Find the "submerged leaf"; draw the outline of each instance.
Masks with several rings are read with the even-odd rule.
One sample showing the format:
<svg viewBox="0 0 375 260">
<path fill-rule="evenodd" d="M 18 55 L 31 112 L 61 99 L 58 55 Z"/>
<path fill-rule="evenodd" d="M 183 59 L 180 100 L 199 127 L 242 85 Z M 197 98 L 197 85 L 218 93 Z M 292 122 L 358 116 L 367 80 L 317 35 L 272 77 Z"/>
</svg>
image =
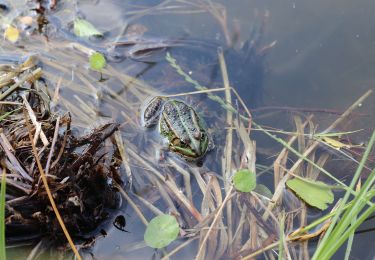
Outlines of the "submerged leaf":
<svg viewBox="0 0 375 260">
<path fill-rule="evenodd" d="M 90 67 L 91 69 L 99 71 L 105 67 L 106 65 L 106 61 L 104 55 L 98 52 L 96 52 L 91 55 L 89 59 Z"/>
<path fill-rule="evenodd" d="M 74 34 L 79 37 L 101 36 L 103 35 L 102 33 L 95 28 L 92 24 L 87 21 L 83 19 L 76 19 L 74 22 Z"/>
<path fill-rule="evenodd" d="M 336 149 L 349 148 L 350 148 L 350 145 L 343 143 L 333 138 L 327 137 L 322 137 L 321 140 L 329 146 L 330 146 Z"/>
<path fill-rule="evenodd" d="M 10 25 L 10 26 L 7 27 L 4 33 L 4 37 L 8 40 L 13 43 L 17 42 L 17 41 L 19 38 L 19 34 L 20 34 L 18 29 L 15 27 Z"/>
<path fill-rule="evenodd" d="M 147 245 L 153 248 L 161 248 L 165 247 L 169 244 L 176 239 L 179 233 L 179 226 L 177 222 L 176 218 L 170 215 L 165 214 L 156 217 L 151 220 L 147 227 L 144 235 L 144 239 Z"/>
<path fill-rule="evenodd" d="M 332 191 L 331 187 L 324 183 L 319 181 L 309 180 L 305 180 L 298 178 L 287 180 L 286 185 L 292 190 L 304 201 L 311 206 L 324 210 L 329 206 L 327 205 L 334 201 L 334 195 Z"/>
<path fill-rule="evenodd" d="M 257 184 L 255 190 L 254 188 L 254 192 L 255 192 L 267 198 L 271 199 L 273 195 L 273 194 L 268 187 L 262 184 Z"/>
<path fill-rule="evenodd" d="M 255 189 L 256 185 L 256 174 L 247 169 L 241 169 L 234 175 L 233 180 L 234 187 L 239 191 L 242 192 L 249 192 Z"/>
</svg>

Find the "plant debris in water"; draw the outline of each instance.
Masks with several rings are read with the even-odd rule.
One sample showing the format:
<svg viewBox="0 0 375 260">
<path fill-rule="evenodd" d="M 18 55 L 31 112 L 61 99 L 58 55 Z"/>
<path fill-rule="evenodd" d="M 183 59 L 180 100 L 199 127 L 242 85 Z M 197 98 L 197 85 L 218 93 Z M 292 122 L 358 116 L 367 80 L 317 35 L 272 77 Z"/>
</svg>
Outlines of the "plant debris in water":
<svg viewBox="0 0 375 260">
<path fill-rule="evenodd" d="M 71 129 L 71 115 L 67 113 L 61 116 L 49 110 L 49 99 L 46 81 L 40 78 L 40 69 L 29 58 L 26 62 L 2 73 L 1 114 L 13 112 L 0 122 L 1 131 L 0 136 L 0 147 L 2 170 L 6 171 L 7 188 L 6 193 L 6 208 L 5 213 L 7 245 L 38 241 L 43 238 L 51 238 L 58 244 L 65 244 L 65 239 L 54 212 L 51 207 L 32 150 L 32 141 L 36 147 L 40 161 L 48 178 L 49 187 L 66 227 L 73 238 L 80 239 L 84 242 L 90 232 L 95 231 L 103 221 L 108 218 L 111 209 L 116 209 L 120 204 L 120 198 L 115 187 L 115 183 L 122 183 L 118 169 L 121 162 L 118 157 L 116 147 L 112 142 L 111 136 L 118 128 L 118 124 L 108 123 L 97 128 L 85 136 L 77 136 Z M 30 141 L 29 130 L 35 138 Z"/>
<path fill-rule="evenodd" d="M 115 137 L 123 167 L 133 186 L 131 191 L 119 190 L 136 215 L 136 224 L 126 227 L 131 232 L 139 232 L 141 222 L 147 227 L 144 239 L 154 248 L 165 247 L 180 235 L 180 243 L 160 251 L 166 260 L 181 250 L 198 259 L 252 259 L 260 256 L 271 259 L 309 258 L 311 252 L 307 240 L 317 238 L 326 232 L 340 238 L 333 241 L 336 245 L 320 244 L 322 256 L 333 253 L 365 218 L 375 210 L 373 205 L 367 209 L 367 203 L 374 198 L 374 176 L 372 154 L 365 154 L 349 188 L 343 181 L 343 176 L 337 177 L 338 169 L 334 167 L 334 176 L 324 168 L 336 158 L 354 168 L 358 165 L 351 142 L 344 142 L 337 136 L 333 139 L 321 138 L 336 129 L 347 136 L 351 129 L 341 129 L 354 109 L 364 102 L 371 92 L 367 92 L 350 107 L 322 133 L 316 133 L 317 121 L 312 115 L 294 115 L 295 133 L 263 126 L 258 115 L 269 118 L 273 116 L 257 113 L 252 117 L 248 108 L 258 104 L 253 98 L 261 96 L 264 70 L 264 56 L 274 43 L 263 46 L 262 39 L 264 24 L 269 12 L 265 12 L 260 26 L 253 25 L 251 34 L 246 36 L 243 46 L 231 33 L 225 6 L 211 1 L 192 0 L 175 2 L 165 1 L 160 5 L 150 8 L 140 5 L 129 7 L 124 14 L 128 22 L 149 14 L 209 14 L 217 21 L 226 41 L 203 49 L 202 55 L 192 55 L 189 48 L 183 51 L 182 46 L 192 47 L 193 42 L 164 39 L 151 39 L 143 35 L 145 28 L 138 27 L 136 37 L 109 39 L 116 29 L 105 33 L 95 42 L 89 37 L 76 37 L 72 26 L 81 11 L 79 5 L 74 6 L 71 17 L 66 18 L 48 7 L 47 1 L 32 1 L 38 13 L 39 32 L 48 38 L 48 45 L 33 33 L 27 38 L 27 32 L 36 32 L 35 25 L 25 31 L 16 23 L 21 35 L 16 44 L 5 41 L 4 49 L 16 52 L 39 53 L 46 81 L 40 79 L 42 72 L 33 62 L 26 62 L 15 68 L 4 65 L 0 79 L 3 134 L 0 138 L 7 178 L 6 211 L 8 244 L 54 238 L 64 241 L 54 213 L 51 208 L 31 150 L 35 146 L 48 178 L 49 185 L 65 223 L 75 240 L 89 236 L 119 202 L 114 184 L 120 181 L 117 170 L 120 165 L 117 150 L 110 137 L 118 125 L 108 124 L 101 126 L 85 137 L 75 136 L 69 125 L 87 126 L 101 117 L 110 117 L 121 123 L 124 134 L 117 132 Z M 218 144 L 215 153 L 207 154 L 205 164 L 199 168 L 186 165 L 167 156 L 165 166 L 155 161 L 153 152 L 159 144 L 159 138 L 144 138 L 138 122 L 140 106 L 148 96 L 184 96 L 184 102 L 190 98 L 199 99 L 199 95 L 190 96 L 192 90 L 208 99 L 197 103 L 197 111 L 209 117 Z M 286 188 L 290 178 L 300 178 L 339 185 L 347 190 L 346 201 L 332 206 L 332 212 L 310 221 L 310 210 L 303 195 L 296 196 Z M 92 71 L 87 69 L 88 57 L 95 52 L 102 53 L 109 64 L 99 72 L 110 79 L 99 84 Z M 61 85 L 66 90 L 58 103 L 54 98 L 54 105 L 62 106 L 72 114 L 58 116 L 49 110 L 48 82 L 56 83 L 55 94 Z M 135 250 L 148 250 L 139 237 L 130 235 L 118 245 L 125 251 L 113 253 L 122 255 Z M 273 146 L 267 151 L 253 140 L 255 130 L 282 146 Z M 246 179 L 232 179 L 237 168 L 257 176 L 258 186 Z M 167 50 L 171 51 L 161 70 L 154 56 Z M 215 58 L 218 45 L 224 50 L 219 52 L 219 62 L 212 63 L 199 59 L 214 53 Z M 166 213 L 168 222 L 154 226 L 148 220 Z M 125 232 L 126 218 L 119 216 L 113 224 Z M 111 64 L 115 57 L 126 59 L 120 68 Z M 354 192 L 353 186 L 368 177 L 360 192 Z M 22 24 L 30 24 L 30 18 L 22 19 Z M 255 191 L 249 193 L 237 192 L 242 189 Z M 152 83 L 152 86 L 141 80 L 140 76 Z M 107 237 L 112 242 L 117 243 L 112 235 Z M 362 158 L 362 152 L 358 149 L 357 158 Z M 32 16 L 32 12 L 25 12 L 26 17 Z M 220 80 L 210 74 L 221 75 Z M 338 231 L 331 229 L 336 223 Z M 286 108 L 292 112 L 301 110 Z M 45 17 L 53 18 L 46 23 Z M 155 232 L 149 236 L 151 227 Z M 28 39 L 30 44 L 21 44 Z M 356 200 L 349 201 L 353 194 Z M 327 149 L 321 151 L 321 144 Z M 367 150 L 373 149 L 369 143 Z M 168 227 L 174 227 L 170 233 Z"/>
</svg>

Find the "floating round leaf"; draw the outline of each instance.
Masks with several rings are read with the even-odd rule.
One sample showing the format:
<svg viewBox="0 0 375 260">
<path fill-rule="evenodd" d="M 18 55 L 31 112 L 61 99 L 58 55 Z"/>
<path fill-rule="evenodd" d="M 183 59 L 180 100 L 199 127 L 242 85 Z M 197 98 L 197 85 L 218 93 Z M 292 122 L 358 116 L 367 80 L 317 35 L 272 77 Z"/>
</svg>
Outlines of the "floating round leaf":
<svg viewBox="0 0 375 260">
<path fill-rule="evenodd" d="M 94 70 L 100 71 L 102 69 L 106 66 L 106 61 L 104 55 L 99 52 L 95 52 L 97 53 L 92 54 L 89 59 L 90 64 L 90 68 Z"/>
<path fill-rule="evenodd" d="M 156 217 L 151 220 L 147 227 L 144 235 L 144 239 L 147 245 L 153 248 L 161 248 L 165 247 L 169 244 L 176 239 L 179 233 L 179 226 L 177 222 L 176 218 L 170 215 L 165 214 Z"/>
<path fill-rule="evenodd" d="M 249 192 L 256 188 L 256 174 L 247 169 L 241 169 L 234 175 L 233 180 L 234 187 L 239 191 L 242 192 Z"/>
<path fill-rule="evenodd" d="M 20 34 L 18 29 L 17 28 L 12 26 L 8 26 L 5 31 L 4 33 L 4 37 L 11 42 L 14 43 L 18 41 L 19 37 Z"/>
</svg>

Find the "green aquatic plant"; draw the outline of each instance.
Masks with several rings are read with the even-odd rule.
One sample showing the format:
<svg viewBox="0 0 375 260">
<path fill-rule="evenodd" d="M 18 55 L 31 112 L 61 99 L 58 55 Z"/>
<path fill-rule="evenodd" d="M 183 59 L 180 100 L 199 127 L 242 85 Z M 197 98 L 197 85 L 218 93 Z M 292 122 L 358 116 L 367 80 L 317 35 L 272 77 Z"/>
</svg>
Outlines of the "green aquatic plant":
<svg viewBox="0 0 375 260">
<path fill-rule="evenodd" d="M 233 184 L 236 189 L 237 190 L 241 192 L 250 192 L 255 189 L 256 185 L 256 174 L 247 169 L 242 169 L 238 171 L 237 171 L 234 176 L 233 179 Z"/>
<path fill-rule="evenodd" d="M 339 208 L 308 225 L 297 230 L 284 239 L 280 236 L 280 240 L 287 242 L 298 240 L 306 235 L 306 239 L 320 235 L 326 229 L 322 228 L 316 235 L 305 233 L 323 223 L 332 230 L 336 224 L 339 229 L 335 228 L 335 232 L 329 232 L 336 235 L 336 239 L 330 239 L 325 234 L 325 239 L 329 246 L 323 245 L 318 247 L 324 247 L 314 255 L 314 259 L 329 259 L 346 240 L 351 237 L 356 228 L 371 214 L 375 211 L 375 207 L 371 200 L 375 197 L 375 190 L 370 188 L 375 184 L 375 170 L 371 172 L 370 177 L 368 177 L 365 184 L 359 192 L 353 189 L 363 168 L 370 169 L 365 164 L 374 141 L 370 142 L 361 162 L 359 162 L 351 158 L 351 161 L 359 165 L 352 182 L 350 186 L 347 185 L 325 169 L 310 156 L 322 142 L 328 144 L 327 140 L 321 140 L 330 136 L 340 136 L 340 134 L 331 132 L 361 104 L 373 91 L 369 90 L 354 103 L 319 136 L 315 136 L 314 141 L 304 150 L 299 150 L 293 147 L 292 142 L 287 142 L 253 120 L 252 121 L 250 113 L 235 90 L 229 86 L 225 90 L 229 89 L 233 91 L 248 115 L 243 115 L 226 100 L 225 101 L 220 97 L 211 93 L 207 94 L 210 99 L 217 102 L 228 111 L 236 113 L 239 118 L 250 122 L 253 129 L 261 132 L 284 147 L 286 151 L 298 157 L 298 159 L 293 166 L 287 171 L 285 176 L 278 183 L 275 192 L 272 197 L 271 202 L 267 207 L 268 211 L 263 216 L 264 220 L 268 218 L 269 214 L 276 205 L 274 202 L 279 200 L 286 183 L 293 175 L 298 177 L 297 170 L 304 163 L 335 181 L 335 185 L 331 186 L 306 179 L 308 183 L 304 183 L 301 185 L 312 184 L 320 189 L 324 187 L 326 195 L 322 199 L 322 203 L 318 203 L 317 207 L 322 209 L 327 208 L 327 203 L 333 202 L 333 196 L 332 189 L 343 189 L 346 191 L 345 200 L 340 202 Z M 179 74 L 188 82 L 194 85 L 195 88 L 201 92 L 206 92 L 207 88 L 202 86 L 185 72 L 181 68 L 173 57 L 168 53 L 166 59 L 175 70 Z M 244 257 L 244 259 L 250 259 L 266 251 L 278 246 L 282 246 L 282 241 L 277 241 Z M 347 145 L 335 140 L 332 146 L 332 138 L 327 138 L 333 149 L 347 148 Z M 298 186 L 302 184 L 299 180 L 290 182 L 290 186 L 294 186 L 295 182 L 299 182 Z M 332 226 L 328 220 L 332 217 L 336 219 Z M 354 196 L 353 200 L 348 203 L 348 196 Z M 347 252 L 347 256 L 350 251 L 350 240 Z M 274 131 L 283 134 L 287 133 L 283 131 Z M 339 216 L 343 218 L 338 222 Z M 283 255 L 282 249 L 280 249 L 281 255 Z M 299 194 L 300 197 L 306 201 L 303 197 Z M 362 215 L 357 215 L 362 211 Z M 295 137 L 299 136 L 298 132 Z"/>
<path fill-rule="evenodd" d="M 289 179 L 285 184 L 292 190 L 304 201 L 308 204 L 321 210 L 324 210 L 328 208 L 328 204 L 331 204 L 334 200 L 334 195 L 332 191 L 332 187 L 322 182 L 318 181 L 311 180 L 299 177 L 301 178 L 297 178 Z"/>
<path fill-rule="evenodd" d="M 76 19 L 74 22 L 74 26 L 73 30 L 75 35 L 79 37 L 102 36 L 103 35 L 100 31 L 95 28 L 94 25 L 83 19 Z"/>
<path fill-rule="evenodd" d="M 90 68 L 93 70 L 99 71 L 103 69 L 106 65 L 106 62 L 105 58 L 103 54 L 99 52 L 94 52 L 89 58 Z"/>
<path fill-rule="evenodd" d="M 336 213 L 333 218 L 330 225 L 317 249 L 314 254 L 313 259 L 330 259 L 333 255 L 343 244 L 368 217 L 375 212 L 375 205 L 371 201 L 375 196 L 375 189 L 373 188 L 375 183 L 375 169 L 372 170 L 369 176 L 357 194 L 356 194 L 349 207 L 344 207 L 350 196 L 350 189 L 353 189 L 357 183 L 375 142 L 375 132 L 374 130 L 367 148 L 353 177 L 349 187 L 344 196 L 341 203 L 338 208 Z"/>
<path fill-rule="evenodd" d="M 179 233 L 179 226 L 177 221 L 175 217 L 167 214 L 163 214 L 153 218 L 147 226 L 144 236 L 144 239 L 147 245 L 153 248 L 163 248 L 167 246 L 176 239 Z"/>
</svg>

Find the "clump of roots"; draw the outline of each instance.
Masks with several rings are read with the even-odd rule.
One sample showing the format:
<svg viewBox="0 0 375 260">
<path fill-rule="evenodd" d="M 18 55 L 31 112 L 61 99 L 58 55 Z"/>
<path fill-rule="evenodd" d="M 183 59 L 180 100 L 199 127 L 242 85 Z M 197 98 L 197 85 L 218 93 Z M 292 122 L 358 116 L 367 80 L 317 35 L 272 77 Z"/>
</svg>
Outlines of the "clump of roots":
<svg viewBox="0 0 375 260">
<path fill-rule="evenodd" d="M 39 68 L 35 69 L 35 64 L 22 69 L 16 68 L 10 72 L 4 73 L 14 73 L 11 78 L 18 78 L 3 85 L 0 93 L 2 101 L 0 105 L 1 114 L 6 116 L 0 123 L 0 150 L 2 171 L 6 171 L 6 209 L 5 213 L 7 245 L 24 244 L 28 242 L 32 243 L 44 238 L 48 238 L 62 244 L 66 242 L 63 233 L 52 208 L 38 168 L 32 146 L 36 148 L 38 158 L 42 165 L 48 181 L 48 185 L 61 216 L 70 234 L 76 241 L 88 239 L 100 225 L 109 215 L 112 209 L 119 207 L 121 201 L 115 185 L 122 183 L 119 172 L 120 162 L 117 148 L 111 137 L 119 125 L 112 123 L 106 124 L 94 130 L 86 136 L 77 136 L 71 129 L 71 118 L 69 113 L 62 115 L 50 112 L 48 94 L 42 90 L 46 88 L 46 81 L 40 79 Z M 19 84 L 18 88 L 11 89 L 15 82 Z"/>
</svg>

